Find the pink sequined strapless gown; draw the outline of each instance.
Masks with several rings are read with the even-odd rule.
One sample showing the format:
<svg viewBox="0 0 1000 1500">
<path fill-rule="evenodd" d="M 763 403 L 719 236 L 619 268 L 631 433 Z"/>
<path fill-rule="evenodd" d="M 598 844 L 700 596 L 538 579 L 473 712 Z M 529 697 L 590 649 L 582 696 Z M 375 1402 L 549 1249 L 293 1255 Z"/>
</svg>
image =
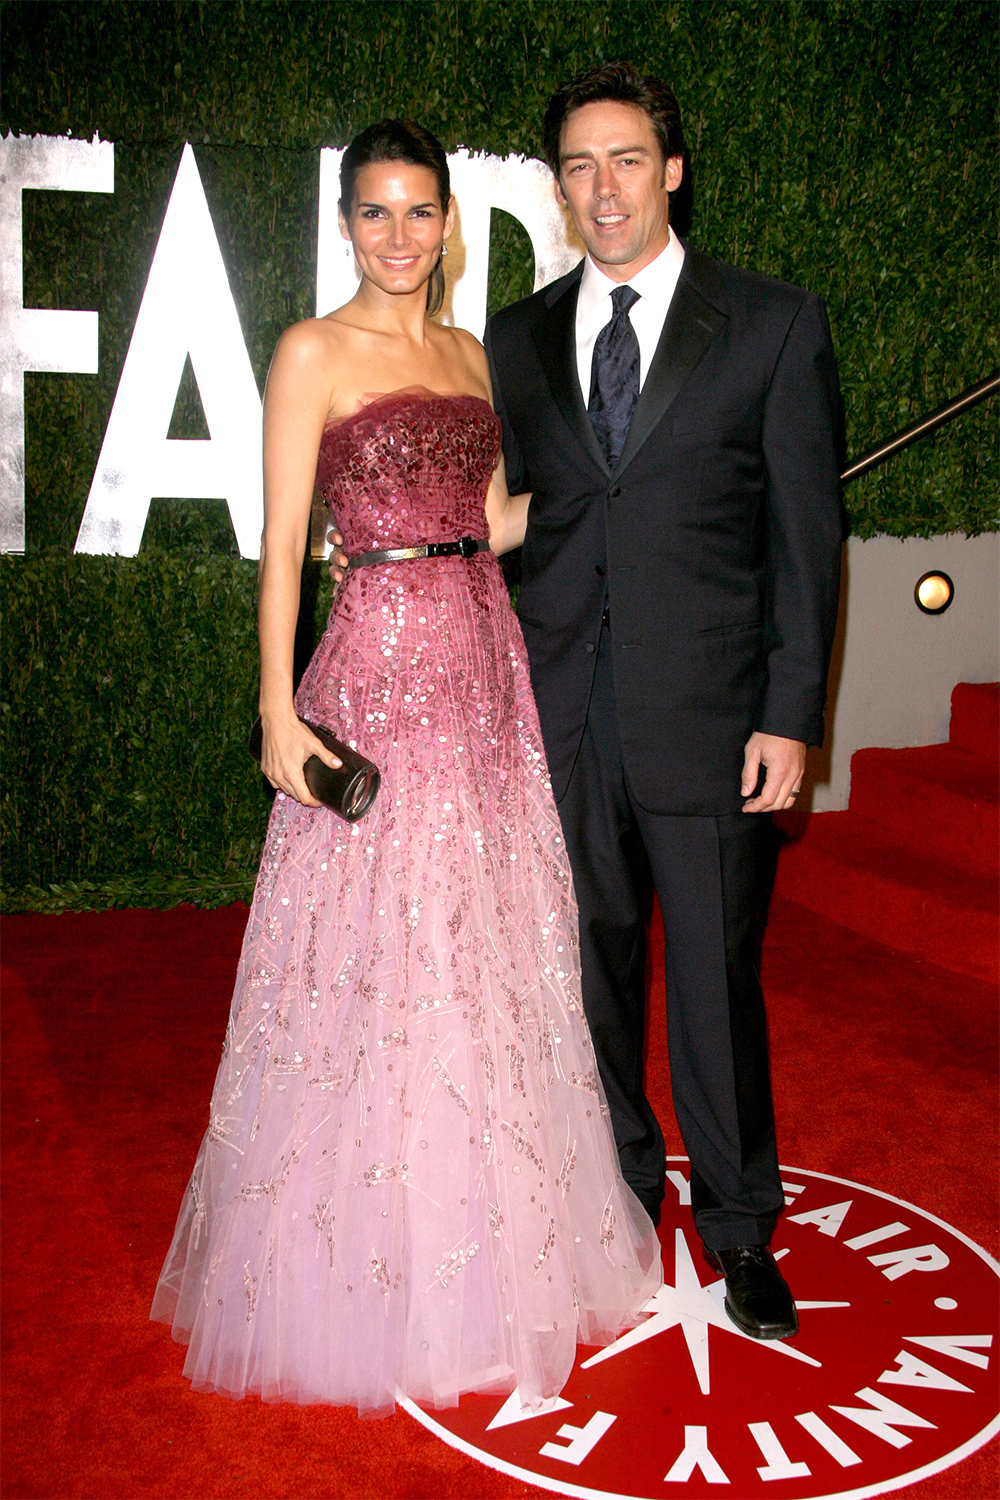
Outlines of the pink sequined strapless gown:
<svg viewBox="0 0 1000 1500">
<path fill-rule="evenodd" d="M 557 812 L 552 799 L 521 635 L 495 558 L 490 554 L 360 567 L 337 592 L 326 631 L 299 689 L 296 708 L 374 759 L 383 775 L 374 809 L 357 825 L 278 795 L 270 821 L 206 1131 L 151 1313 L 190 1346 L 184 1369 L 196 1389 L 387 1411 L 400 1391 L 424 1404 L 453 1405 L 463 1391 L 511 1391 L 530 1404 L 558 1393 L 572 1368 L 576 1343 L 606 1344 L 632 1323 L 661 1280 L 658 1244 L 648 1217 L 621 1178 L 581 1005 L 575 906 Z M 484 400 L 409 391 L 384 396 L 324 433 L 317 479 L 352 552 L 486 533 L 483 501 L 499 448 L 499 423 Z"/>
</svg>

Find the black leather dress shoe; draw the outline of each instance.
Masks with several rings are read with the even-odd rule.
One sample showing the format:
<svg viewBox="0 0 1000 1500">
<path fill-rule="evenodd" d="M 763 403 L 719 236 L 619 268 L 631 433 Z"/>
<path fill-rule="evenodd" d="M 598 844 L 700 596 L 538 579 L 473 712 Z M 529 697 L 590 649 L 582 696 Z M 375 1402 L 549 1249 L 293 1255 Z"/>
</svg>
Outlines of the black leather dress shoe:
<svg viewBox="0 0 1000 1500">
<path fill-rule="evenodd" d="M 709 1263 L 724 1275 L 726 1282 L 725 1309 L 731 1320 L 746 1334 L 756 1339 L 780 1339 L 790 1337 L 798 1331 L 798 1319 L 790 1290 L 783 1278 L 769 1249 L 765 1246 L 742 1246 L 718 1251 L 705 1247 L 705 1256 Z"/>
</svg>

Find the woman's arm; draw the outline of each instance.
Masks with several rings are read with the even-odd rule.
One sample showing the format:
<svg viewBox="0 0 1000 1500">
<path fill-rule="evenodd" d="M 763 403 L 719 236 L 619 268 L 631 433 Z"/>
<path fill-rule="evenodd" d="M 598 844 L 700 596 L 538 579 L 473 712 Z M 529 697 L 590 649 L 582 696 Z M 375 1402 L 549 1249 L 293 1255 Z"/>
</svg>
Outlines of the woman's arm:
<svg viewBox="0 0 1000 1500">
<path fill-rule="evenodd" d="M 302 773 L 305 762 L 314 753 L 333 768 L 341 764 L 297 718 L 293 703 L 293 648 L 299 605 L 301 570 L 307 542 L 319 444 L 329 408 L 329 353 L 322 334 L 314 325 L 300 324 L 287 331 L 278 343 L 268 376 L 263 418 L 264 522 L 259 575 L 260 711 L 263 728 L 262 768 L 271 784 L 309 807 L 319 805 L 309 792 Z"/>
<path fill-rule="evenodd" d="M 486 503 L 486 515 L 489 526 L 491 550 L 498 556 L 522 545 L 525 534 L 528 509 L 531 498 L 530 492 L 510 497 L 507 489 L 504 462 L 502 454 L 490 482 Z"/>
<path fill-rule="evenodd" d="M 489 527 L 491 549 L 495 555 L 501 555 L 522 545 L 525 534 L 530 492 L 511 496 L 508 490 L 504 459 L 502 451 L 495 467 L 486 498 L 486 515 Z M 464 330 L 456 329 L 455 333 L 458 337 L 472 374 L 485 387 L 492 405 L 493 397 L 490 370 L 485 350 L 478 340 Z"/>
</svg>

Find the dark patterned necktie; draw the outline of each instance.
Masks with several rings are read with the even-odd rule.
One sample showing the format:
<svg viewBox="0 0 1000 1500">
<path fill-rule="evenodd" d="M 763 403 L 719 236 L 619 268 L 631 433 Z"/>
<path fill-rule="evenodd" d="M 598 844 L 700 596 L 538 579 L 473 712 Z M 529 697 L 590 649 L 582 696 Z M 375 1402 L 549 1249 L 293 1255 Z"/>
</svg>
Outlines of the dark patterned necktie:
<svg viewBox="0 0 1000 1500">
<path fill-rule="evenodd" d="M 639 343 L 628 314 L 640 295 L 628 286 L 619 286 L 611 293 L 613 310 L 611 321 L 600 331 L 594 346 L 588 412 L 594 430 L 610 468 L 614 468 L 624 447 L 639 393 L 640 357 Z"/>
</svg>

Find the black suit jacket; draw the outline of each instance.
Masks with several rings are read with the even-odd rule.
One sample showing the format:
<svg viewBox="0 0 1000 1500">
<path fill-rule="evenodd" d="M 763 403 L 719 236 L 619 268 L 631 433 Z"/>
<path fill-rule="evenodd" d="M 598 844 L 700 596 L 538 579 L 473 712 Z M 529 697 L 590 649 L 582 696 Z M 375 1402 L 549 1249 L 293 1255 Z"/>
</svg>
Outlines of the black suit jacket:
<svg viewBox="0 0 1000 1500">
<path fill-rule="evenodd" d="M 828 323 L 820 298 L 787 284 L 721 264 L 689 249 L 620 460 L 612 473 L 602 456 L 580 394 L 575 351 L 575 312 L 582 267 L 490 319 L 486 337 L 511 493 L 532 490 L 518 605 L 556 798 L 564 793 L 582 739 L 604 606 L 610 609 L 615 694 L 626 772 L 632 794 L 651 812 L 712 816 L 739 810 L 744 744 L 754 729 L 815 743 L 822 742 L 825 684 L 837 608 L 842 519 L 840 496 L 841 404 Z"/>
</svg>

